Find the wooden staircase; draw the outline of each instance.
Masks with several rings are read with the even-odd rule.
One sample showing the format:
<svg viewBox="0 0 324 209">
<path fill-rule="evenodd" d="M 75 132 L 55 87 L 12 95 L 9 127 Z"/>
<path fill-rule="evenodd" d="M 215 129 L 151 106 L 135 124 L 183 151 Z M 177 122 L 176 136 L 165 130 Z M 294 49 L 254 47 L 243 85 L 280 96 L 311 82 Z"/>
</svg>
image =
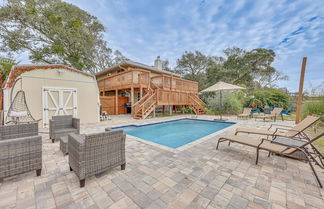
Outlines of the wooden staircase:
<svg viewBox="0 0 324 209">
<path fill-rule="evenodd" d="M 206 105 L 198 96 L 198 95 L 193 94 L 189 94 L 189 105 L 188 105 L 191 110 L 197 115 L 205 114 L 205 109 Z"/>
<path fill-rule="evenodd" d="M 138 119 L 145 119 L 155 108 L 157 104 L 157 90 L 154 90 L 150 88 L 146 94 L 138 101 L 132 106 L 133 113 L 133 118 Z"/>
<path fill-rule="evenodd" d="M 149 88 L 144 91 L 144 96 L 132 106 L 132 114 L 133 118 L 138 119 L 144 119 L 146 118 L 154 111 L 158 104 L 158 97 L 160 94 L 162 89 L 161 89 L 153 83 L 151 81 Z M 205 114 L 205 108 L 206 104 L 199 98 L 197 94 L 187 94 L 187 103 L 189 107 L 194 113 L 198 115 Z"/>
</svg>

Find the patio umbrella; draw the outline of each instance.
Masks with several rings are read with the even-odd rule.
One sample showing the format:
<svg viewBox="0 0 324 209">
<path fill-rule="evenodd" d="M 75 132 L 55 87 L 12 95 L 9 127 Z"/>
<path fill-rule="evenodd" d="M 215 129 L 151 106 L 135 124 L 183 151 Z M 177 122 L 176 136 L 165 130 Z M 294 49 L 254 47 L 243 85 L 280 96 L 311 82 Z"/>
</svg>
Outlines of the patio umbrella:
<svg viewBox="0 0 324 209">
<path fill-rule="evenodd" d="M 236 90 L 240 90 L 245 89 L 245 88 L 231 84 L 223 82 L 220 81 L 213 85 L 201 91 L 202 92 L 220 92 L 220 104 L 222 108 L 222 92 L 225 91 Z M 220 114 L 220 120 L 222 120 L 222 114 Z"/>
</svg>

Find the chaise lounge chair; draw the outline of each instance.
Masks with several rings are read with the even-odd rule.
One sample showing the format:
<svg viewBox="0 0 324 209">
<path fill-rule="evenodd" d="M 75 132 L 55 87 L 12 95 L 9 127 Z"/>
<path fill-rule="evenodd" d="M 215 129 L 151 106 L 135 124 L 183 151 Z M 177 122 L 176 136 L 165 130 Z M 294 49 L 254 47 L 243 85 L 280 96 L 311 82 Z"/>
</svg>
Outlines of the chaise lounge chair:
<svg viewBox="0 0 324 209">
<path fill-rule="evenodd" d="M 243 111 L 243 113 L 236 116 L 239 118 L 244 118 L 249 119 L 247 118 L 251 116 L 251 114 L 252 108 L 244 108 Z"/>
<path fill-rule="evenodd" d="M 273 141 L 265 139 L 261 139 L 261 140 L 245 137 L 235 135 L 227 136 L 219 138 L 216 148 L 217 149 L 218 149 L 219 143 L 222 142 L 227 141 L 241 144 L 256 148 L 257 152 L 256 159 L 256 164 L 258 163 L 259 153 L 260 150 L 264 150 L 269 152 L 269 154 L 272 153 L 285 157 L 305 162 L 308 162 L 320 187 L 323 188 L 319 178 L 313 166 L 311 161 L 313 160 L 317 162 L 315 158 L 308 152 L 307 147 L 309 145 L 315 141 L 323 136 L 324 136 L 324 132 L 309 141 L 297 147 L 293 147 L 286 145 L 274 143 Z"/>
<path fill-rule="evenodd" d="M 310 140 L 304 132 L 307 128 L 314 124 L 314 123 L 320 119 L 320 117 L 312 116 L 307 116 L 306 118 L 299 123 L 293 127 L 289 126 L 279 125 L 275 124 L 271 124 L 269 128 L 267 129 L 257 129 L 241 128 L 237 128 L 235 132 L 235 136 L 239 133 L 257 134 L 259 135 L 274 136 L 272 137 L 279 136 L 293 138 L 305 139 Z M 282 126 L 280 127 L 275 128 L 275 130 L 271 130 L 271 128 L 277 126 Z"/>
<path fill-rule="evenodd" d="M 271 125 L 267 130 L 261 129 L 254 129 L 240 128 L 236 129 L 235 136 L 239 133 L 244 133 L 253 134 L 264 135 L 268 137 L 271 136 L 272 138 L 271 140 L 277 143 L 278 143 L 290 146 L 297 147 L 302 144 L 306 141 L 310 141 L 310 139 L 304 132 L 305 130 L 316 122 L 320 119 L 320 117 L 312 116 L 307 116 L 307 117 L 294 127 L 272 124 Z M 317 164 L 324 169 L 324 164 L 322 160 L 324 160 L 324 157 L 320 151 L 312 144 L 310 144 L 314 152 L 314 154 L 320 156 L 320 162 L 322 162 Z M 282 127 L 278 127 L 274 130 L 270 130 L 270 129 L 275 126 L 284 126 Z"/>
<path fill-rule="evenodd" d="M 283 122 L 283 115 L 281 113 L 283 109 L 284 108 L 274 108 L 272 112 L 271 113 L 271 114 L 258 115 L 254 118 L 259 119 L 263 119 L 264 121 L 268 118 L 273 119 L 275 122 L 277 118 L 277 116 L 281 116 Z"/>
<path fill-rule="evenodd" d="M 282 111 L 282 114 L 290 116 L 291 115 L 290 112 L 292 111 L 292 107 L 291 104 L 288 108 Z"/>
</svg>

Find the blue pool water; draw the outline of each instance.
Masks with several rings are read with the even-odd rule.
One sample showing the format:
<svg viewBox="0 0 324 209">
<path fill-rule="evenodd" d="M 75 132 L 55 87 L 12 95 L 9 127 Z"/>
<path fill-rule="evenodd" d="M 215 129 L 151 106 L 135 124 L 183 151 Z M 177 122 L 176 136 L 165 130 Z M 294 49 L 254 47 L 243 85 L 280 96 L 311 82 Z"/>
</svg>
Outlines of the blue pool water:
<svg viewBox="0 0 324 209">
<path fill-rule="evenodd" d="M 176 120 L 159 123 L 150 124 L 139 126 L 131 125 L 129 126 L 117 127 L 113 129 L 123 129 L 126 134 L 133 136 L 152 142 L 172 148 L 177 148 L 184 145 L 197 140 L 203 137 L 228 127 L 234 124 L 229 122 L 220 122 L 203 120 L 191 119 L 183 119 L 179 120 Z"/>
</svg>

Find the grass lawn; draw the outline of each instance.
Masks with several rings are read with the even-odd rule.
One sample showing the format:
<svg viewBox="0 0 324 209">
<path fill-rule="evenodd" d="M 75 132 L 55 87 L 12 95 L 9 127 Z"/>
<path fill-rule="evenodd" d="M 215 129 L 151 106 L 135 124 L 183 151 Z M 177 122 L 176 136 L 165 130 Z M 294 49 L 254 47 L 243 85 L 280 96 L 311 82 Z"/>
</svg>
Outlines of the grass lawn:
<svg viewBox="0 0 324 209">
<path fill-rule="evenodd" d="M 314 137 L 320 133 L 323 133 L 324 131 L 324 126 L 321 126 L 316 128 L 316 133 L 312 127 L 307 129 L 306 132 L 310 137 Z M 324 137 L 322 137 L 319 139 L 314 143 L 317 148 L 319 148 L 320 152 L 324 154 Z"/>
<path fill-rule="evenodd" d="M 317 125 L 315 130 L 312 126 L 305 131 L 311 138 L 316 136 L 320 133 L 323 133 L 324 131 L 324 124 L 322 123 L 318 125 Z M 314 144 L 318 147 L 320 151 L 324 154 L 324 137 L 319 138 Z M 293 121 L 296 119 L 295 115 L 287 116 L 289 115 L 284 115 L 284 120 Z"/>
</svg>

